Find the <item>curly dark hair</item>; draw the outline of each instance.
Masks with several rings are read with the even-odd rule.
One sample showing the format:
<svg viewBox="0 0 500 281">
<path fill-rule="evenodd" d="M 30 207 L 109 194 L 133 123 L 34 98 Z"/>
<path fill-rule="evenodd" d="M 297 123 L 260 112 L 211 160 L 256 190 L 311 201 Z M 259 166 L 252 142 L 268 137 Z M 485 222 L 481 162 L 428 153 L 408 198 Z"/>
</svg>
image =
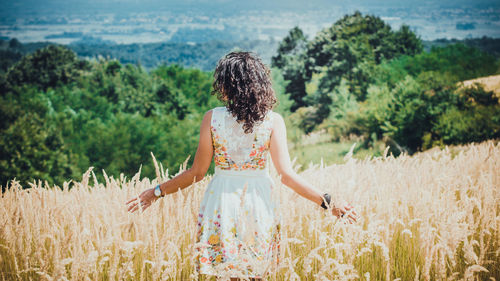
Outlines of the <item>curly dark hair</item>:
<svg viewBox="0 0 500 281">
<path fill-rule="evenodd" d="M 271 81 L 269 68 L 255 55 L 249 52 L 232 52 L 220 59 L 215 70 L 212 94 L 216 94 L 219 100 L 223 102 L 231 114 L 236 117 L 238 122 L 244 122 L 243 127 L 245 133 L 251 133 L 255 124 L 262 122 L 269 110 L 273 108 L 277 101 L 272 85 Z"/>
</svg>

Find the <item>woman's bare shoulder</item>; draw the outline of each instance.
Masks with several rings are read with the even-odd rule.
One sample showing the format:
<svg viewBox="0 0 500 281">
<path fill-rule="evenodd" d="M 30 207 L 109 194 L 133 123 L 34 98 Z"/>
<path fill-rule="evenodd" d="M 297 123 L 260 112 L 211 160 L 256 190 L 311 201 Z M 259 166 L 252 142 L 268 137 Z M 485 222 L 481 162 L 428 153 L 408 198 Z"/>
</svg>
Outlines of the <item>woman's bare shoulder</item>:
<svg viewBox="0 0 500 281">
<path fill-rule="evenodd" d="M 214 109 L 209 109 L 211 110 L 206 111 L 203 117 L 202 123 L 202 127 L 204 125 L 210 125 L 211 123 L 211 121 Z"/>
<path fill-rule="evenodd" d="M 284 119 L 280 113 L 273 111 L 272 112 L 271 110 L 270 115 L 272 119 L 274 124 L 279 123 L 284 122 Z"/>
<path fill-rule="evenodd" d="M 272 124 L 272 131 L 281 130 L 285 128 L 285 124 L 283 116 L 280 113 L 272 111 L 270 115 Z"/>
</svg>

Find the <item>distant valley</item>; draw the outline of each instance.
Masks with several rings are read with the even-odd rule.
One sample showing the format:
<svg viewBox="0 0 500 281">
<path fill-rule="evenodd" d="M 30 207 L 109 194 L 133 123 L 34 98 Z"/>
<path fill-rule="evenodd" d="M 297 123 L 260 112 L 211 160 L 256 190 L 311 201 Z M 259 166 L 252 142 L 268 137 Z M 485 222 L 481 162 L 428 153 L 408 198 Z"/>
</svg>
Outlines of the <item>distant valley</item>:
<svg viewBox="0 0 500 281">
<path fill-rule="evenodd" d="M 379 16 L 394 29 L 398 29 L 402 24 L 406 24 L 424 40 L 432 40 L 440 38 L 473 38 L 485 36 L 500 37 L 500 3 L 496 1 L 402 1 L 351 1 L 335 0 L 289 1 L 252 1 L 253 5 L 239 1 L 164 1 L 148 0 L 139 2 L 122 0 L 84 1 L 79 0 L 65 1 L 51 0 L 40 2 L 28 0 L 21 0 L 2 4 L 3 8 L 0 12 L 0 39 L 16 38 L 22 42 L 33 42 L 48 41 L 61 44 L 77 43 L 91 38 L 104 42 L 121 44 L 144 43 L 202 43 L 212 41 L 222 41 L 233 42 L 253 40 L 261 40 L 280 41 L 292 27 L 299 26 L 309 38 L 322 29 L 331 25 L 345 15 L 358 10 L 364 14 L 373 14 Z"/>
<path fill-rule="evenodd" d="M 89 37 L 88 41 L 81 41 L 67 45 L 71 49 L 81 58 L 92 59 L 116 59 L 123 64 L 129 64 L 140 65 L 147 70 L 163 65 L 177 64 L 186 67 L 197 68 L 206 71 L 212 71 L 220 58 L 231 50 L 242 50 L 255 52 L 262 58 L 265 63 L 270 64 L 271 57 L 275 55 L 279 42 L 272 40 L 256 40 L 229 42 L 214 41 L 199 43 L 176 43 L 112 44 L 93 40 Z M 449 40 L 443 39 L 423 41 L 424 49 L 428 51 L 432 46 L 441 47 L 460 42 L 470 46 L 474 46 L 495 56 L 500 59 L 500 38 L 478 38 L 458 40 L 459 39 Z M 1 40 L 0 45 L 0 56 L 3 60 L 9 57 L 15 60 L 25 54 L 31 53 L 38 49 L 54 43 L 48 42 L 36 42 L 26 43 L 15 40 Z"/>
</svg>

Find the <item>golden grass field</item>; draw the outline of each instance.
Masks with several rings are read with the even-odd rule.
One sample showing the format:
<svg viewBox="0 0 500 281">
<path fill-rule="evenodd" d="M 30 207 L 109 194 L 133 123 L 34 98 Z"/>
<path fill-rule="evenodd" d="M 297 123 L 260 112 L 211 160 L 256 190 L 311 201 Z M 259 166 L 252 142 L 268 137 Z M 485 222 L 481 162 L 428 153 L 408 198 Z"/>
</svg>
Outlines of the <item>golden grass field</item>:
<svg viewBox="0 0 500 281">
<path fill-rule="evenodd" d="M 325 167 L 317 166 L 300 173 L 318 188 L 346 199 L 356 206 L 361 218 L 355 225 L 345 224 L 281 185 L 279 191 L 281 202 L 280 207 L 283 220 L 280 264 L 277 270 L 268 275 L 269 280 L 500 280 L 500 143 L 492 141 L 479 144 L 431 150 L 411 156 L 403 155 L 397 158 L 390 156 L 359 160 L 347 156 L 344 164 Z M 198 278 L 194 270 L 193 257 L 197 212 L 210 175 L 200 182 L 175 194 L 165 197 L 143 213 L 128 213 L 124 203 L 129 198 L 167 178 L 167 174 L 160 166 L 157 179 L 141 178 L 139 174 L 130 179 L 123 176 L 118 179 L 107 178 L 106 182 L 98 183 L 90 169 L 80 182 L 65 183 L 63 188 L 42 188 L 42 183 L 31 184 L 31 189 L 23 190 L 17 182 L 0 198 L 0 280 L 192 280 Z"/>
</svg>

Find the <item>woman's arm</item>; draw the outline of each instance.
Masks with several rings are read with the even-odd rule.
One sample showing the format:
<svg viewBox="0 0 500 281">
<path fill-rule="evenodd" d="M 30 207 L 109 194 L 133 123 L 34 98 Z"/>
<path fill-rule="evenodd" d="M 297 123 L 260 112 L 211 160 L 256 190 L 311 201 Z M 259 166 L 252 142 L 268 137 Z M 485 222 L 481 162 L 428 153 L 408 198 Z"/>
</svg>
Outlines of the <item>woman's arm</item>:
<svg viewBox="0 0 500 281">
<path fill-rule="evenodd" d="M 213 151 L 210 127 L 211 123 L 212 111 L 208 111 L 204 116 L 201 126 L 199 143 L 192 167 L 171 179 L 161 184 L 160 187 L 163 195 L 174 193 L 179 189 L 185 188 L 189 186 L 193 183 L 202 180 L 206 173 L 210 165 L 213 155 Z M 142 207 L 143 210 L 149 207 L 157 198 L 154 194 L 154 188 L 150 188 L 141 193 L 139 197 L 131 199 L 126 203 L 128 205 L 128 211 L 134 212 L 135 211 Z"/>
<path fill-rule="evenodd" d="M 321 205 L 323 201 L 323 194 L 325 193 L 318 190 L 301 177 L 294 171 L 291 163 L 287 145 L 286 128 L 283 118 L 279 114 L 275 113 L 275 115 L 270 143 L 270 151 L 274 166 L 281 177 L 281 182 L 289 187 L 301 196 L 314 202 L 319 205 Z M 332 210 L 332 213 L 338 217 L 342 216 L 354 207 L 350 206 L 347 202 L 336 201 L 335 206 Z M 349 213 L 349 219 L 356 220 L 356 214 L 353 209 L 350 215 Z"/>
</svg>

